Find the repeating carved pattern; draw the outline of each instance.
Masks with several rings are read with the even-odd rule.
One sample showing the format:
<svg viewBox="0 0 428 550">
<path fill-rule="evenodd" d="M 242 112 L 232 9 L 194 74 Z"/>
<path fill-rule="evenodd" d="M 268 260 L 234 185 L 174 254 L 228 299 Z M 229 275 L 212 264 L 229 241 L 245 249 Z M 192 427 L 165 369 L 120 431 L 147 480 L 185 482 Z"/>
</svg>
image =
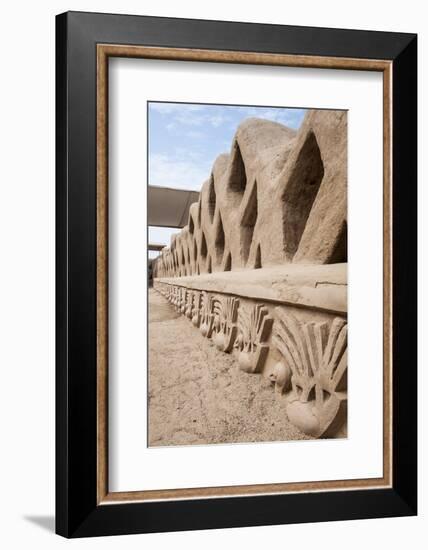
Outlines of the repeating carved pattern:
<svg viewBox="0 0 428 550">
<path fill-rule="evenodd" d="M 188 292 L 186 288 L 180 287 L 179 292 L 179 298 L 178 309 L 181 313 L 185 313 L 186 297 L 188 293 Z"/>
<path fill-rule="evenodd" d="M 267 307 L 263 304 L 241 305 L 239 299 L 164 283 L 157 283 L 156 288 L 173 306 L 190 320 L 194 326 L 199 328 L 204 337 L 210 338 L 219 350 L 229 353 L 235 350 L 239 366 L 244 372 L 255 373 L 263 371 L 271 347 L 277 350 L 281 359 L 273 366 L 269 378 L 275 385 L 275 391 L 285 398 L 287 414 L 291 422 L 304 432 L 315 437 L 326 437 L 335 434 L 346 418 L 347 395 L 347 324 L 345 319 L 337 317 L 331 322 L 301 322 L 282 305 L 275 308 L 275 319 L 270 315 Z"/>
<path fill-rule="evenodd" d="M 344 319 L 335 318 L 329 329 L 328 323 L 301 323 L 291 314 L 278 307 L 276 311 L 277 318 L 273 333 L 273 342 L 285 361 L 278 368 L 284 390 L 291 384 L 291 394 L 287 411 L 291 421 L 306 433 L 316 436 L 328 435 L 341 420 L 346 411 L 347 391 L 347 324 Z"/>
<path fill-rule="evenodd" d="M 180 295 L 180 287 L 174 287 L 174 291 L 173 298 L 172 302 L 176 309 L 179 307 Z"/>
<path fill-rule="evenodd" d="M 329 202 L 329 216 L 325 216 L 324 203 L 330 196 L 338 197 L 338 189 L 346 195 L 346 166 L 347 114 L 343 112 L 311 110 L 297 134 L 284 126 L 265 120 L 250 119 L 241 124 L 233 139 L 230 154 L 222 154 L 217 158 L 207 179 L 202 185 L 199 200 L 190 206 L 186 224 L 179 233 L 173 235 L 169 246 L 164 248 L 153 264 L 154 278 L 192 276 L 233 270 L 237 268 L 260 268 L 264 265 L 281 264 L 291 261 L 323 263 L 346 261 L 345 242 L 342 238 L 346 222 L 346 200 L 335 200 Z M 265 143 L 268 135 L 270 146 Z"/>
<path fill-rule="evenodd" d="M 289 389 L 291 380 L 291 370 L 287 363 L 280 362 L 276 363 L 269 377 L 271 381 L 275 386 L 275 391 L 281 395 Z"/>
<path fill-rule="evenodd" d="M 207 292 L 203 291 L 201 301 L 201 310 L 200 314 L 201 318 L 200 323 L 200 330 L 203 336 L 210 338 L 214 327 L 214 314 L 213 309 L 214 303 L 213 296 L 208 294 Z"/>
<path fill-rule="evenodd" d="M 170 290 L 168 294 L 168 301 L 174 306 L 175 295 L 176 287 L 172 286 L 170 286 Z"/>
<path fill-rule="evenodd" d="M 241 369 L 247 372 L 260 372 L 266 359 L 269 348 L 267 342 L 272 327 L 273 319 L 269 316 L 267 308 L 264 305 L 258 304 L 250 308 L 241 308 L 239 312 L 239 317 L 238 321 L 239 331 L 235 345 L 239 352 L 238 360 Z"/>
<path fill-rule="evenodd" d="M 188 289 L 186 297 L 185 309 L 184 313 L 187 318 L 191 319 L 192 315 L 193 304 L 194 296 L 194 291 Z"/>
<path fill-rule="evenodd" d="M 201 319 L 202 297 L 202 293 L 198 291 L 193 291 L 193 297 L 191 317 L 192 323 L 195 327 L 199 327 L 200 325 Z"/>
<path fill-rule="evenodd" d="M 214 327 L 213 340 L 218 349 L 228 353 L 232 351 L 238 330 L 237 323 L 239 300 L 233 297 L 228 297 L 223 299 L 216 299 L 213 306 L 214 316 Z"/>
<path fill-rule="evenodd" d="M 176 287 L 174 298 L 174 304 L 176 311 L 178 311 L 180 310 L 181 292 L 181 287 Z"/>
<path fill-rule="evenodd" d="M 316 437 L 332 435 L 346 415 L 347 393 L 347 325 L 345 319 L 333 318 L 326 307 L 325 322 L 302 322 L 299 310 L 293 317 L 279 297 L 276 306 L 257 303 L 257 299 L 228 297 L 221 293 L 201 289 L 230 288 L 215 281 L 238 281 L 237 271 L 242 272 L 243 285 L 248 270 L 258 269 L 256 280 L 264 281 L 263 272 L 289 263 L 314 265 L 347 263 L 347 114 L 342 111 L 309 110 L 298 132 L 271 121 L 252 118 L 245 121 L 238 127 L 229 154 L 219 155 L 208 178 L 202 185 L 198 202 L 190 205 L 187 223 L 151 264 L 154 285 L 169 302 L 222 351 L 234 353 L 241 369 L 247 372 L 266 372 L 275 386 L 275 391 L 284 401 L 289 419 L 304 432 Z M 307 297 L 318 289 L 308 287 L 303 294 Z"/>
</svg>

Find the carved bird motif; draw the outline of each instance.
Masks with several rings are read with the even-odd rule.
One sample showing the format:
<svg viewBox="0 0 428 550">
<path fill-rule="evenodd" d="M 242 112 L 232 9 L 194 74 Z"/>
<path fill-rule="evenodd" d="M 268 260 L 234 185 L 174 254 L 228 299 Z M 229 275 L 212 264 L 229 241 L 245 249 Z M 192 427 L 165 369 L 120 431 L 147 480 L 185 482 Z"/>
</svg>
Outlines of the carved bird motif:
<svg viewBox="0 0 428 550">
<path fill-rule="evenodd" d="M 291 394 L 288 399 L 287 413 L 291 421 L 304 432 L 318 437 L 327 434 L 329 428 L 345 410 L 347 397 L 346 384 L 347 364 L 347 325 L 346 320 L 338 317 L 334 319 L 330 326 L 327 322 L 300 322 L 291 314 L 279 307 L 275 309 L 277 318 L 273 333 L 273 343 L 283 357 L 283 363 L 291 372 Z"/>
<path fill-rule="evenodd" d="M 268 309 L 263 304 L 258 304 L 249 308 L 240 308 L 238 320 L 238 329 L 239 333 L 235 345 L 236 349 L 239 351 L 238 359 L 240 368 L 246 372 L 260 372 L 261 369 L 266 359 L 269 348 L 267 342 L 272 326 L 273 320 L 269 315 Z"/>
</svg>

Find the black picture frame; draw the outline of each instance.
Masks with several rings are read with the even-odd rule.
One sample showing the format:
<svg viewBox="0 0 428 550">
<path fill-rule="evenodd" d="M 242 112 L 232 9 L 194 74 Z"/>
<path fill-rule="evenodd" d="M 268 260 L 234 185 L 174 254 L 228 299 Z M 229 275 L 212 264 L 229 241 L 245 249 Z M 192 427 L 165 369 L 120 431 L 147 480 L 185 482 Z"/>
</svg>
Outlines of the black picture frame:
<svg viewBox="0 0 428 550">
<path fill-rule="evenodd" d="M 327 521 L 416 515 L 417 511 L 417 289 L 417 206 L 417 35 L 410 34 L 137 16 L 69 12 L 57 16 L 56 23 L 56 533 L 66 537 L 78 537 Z M 393 95 L 392 118 L 392 278 L 392 343 L 393 463 L 392 488 L 344 490 L 237 497 L 97 504 L 97 390 L 96 239 L 97 235 L 96 214 L 97 131 L 96 102 L 96 48 L 99 43 L 269 53 L 391 61 Z"/>
</svg>

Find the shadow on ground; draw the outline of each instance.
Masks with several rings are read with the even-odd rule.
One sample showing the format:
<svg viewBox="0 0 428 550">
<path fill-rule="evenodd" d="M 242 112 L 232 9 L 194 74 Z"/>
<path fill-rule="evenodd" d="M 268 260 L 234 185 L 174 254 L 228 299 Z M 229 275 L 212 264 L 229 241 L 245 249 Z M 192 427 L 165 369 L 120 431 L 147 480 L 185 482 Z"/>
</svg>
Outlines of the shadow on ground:
<svg viewBox="0 0 428 550">
<path fill-rule="evenodd" d="M 34 516 L 31 515 L 27 516 L 23 516 L 25 520 L 32 523 L 49 532 L 54 533 L 55 531 L 55 520 L 54 516 Z"/>
</svg>

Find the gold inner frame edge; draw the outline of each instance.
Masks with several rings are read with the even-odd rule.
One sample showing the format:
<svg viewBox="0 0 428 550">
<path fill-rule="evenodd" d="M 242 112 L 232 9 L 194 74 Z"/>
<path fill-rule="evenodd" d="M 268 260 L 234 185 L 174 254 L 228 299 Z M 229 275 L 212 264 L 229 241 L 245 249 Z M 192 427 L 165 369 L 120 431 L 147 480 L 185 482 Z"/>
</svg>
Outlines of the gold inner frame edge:
<svg viewBox="0 0 428 550">
<path fill-rule="evenodd" d="M 296 55 L 214 50 L 137 46 L 114 44 L 97 44 L 97 92 L 96 97 L 97 137 L 97 173 L 96 180 L 97 212 L 96 216 L 97 230 L 97 392 L 97 505 L 105 505 L 115 503 L 206 498 L 214 498 L 304 492 L 368 489 L 391 487 L 392 483 L 392 130 L 392 62 L 384 60 Z M 265 484 L 158 490 L 141 490 L 125 492 L 109 492 L 108 485 L 108 61 L 109 57 L 119 57 L 263 65 L 351 70 L 376 71 L 383 73 L 383 477 L 377 478 Z"/>
</svg>

